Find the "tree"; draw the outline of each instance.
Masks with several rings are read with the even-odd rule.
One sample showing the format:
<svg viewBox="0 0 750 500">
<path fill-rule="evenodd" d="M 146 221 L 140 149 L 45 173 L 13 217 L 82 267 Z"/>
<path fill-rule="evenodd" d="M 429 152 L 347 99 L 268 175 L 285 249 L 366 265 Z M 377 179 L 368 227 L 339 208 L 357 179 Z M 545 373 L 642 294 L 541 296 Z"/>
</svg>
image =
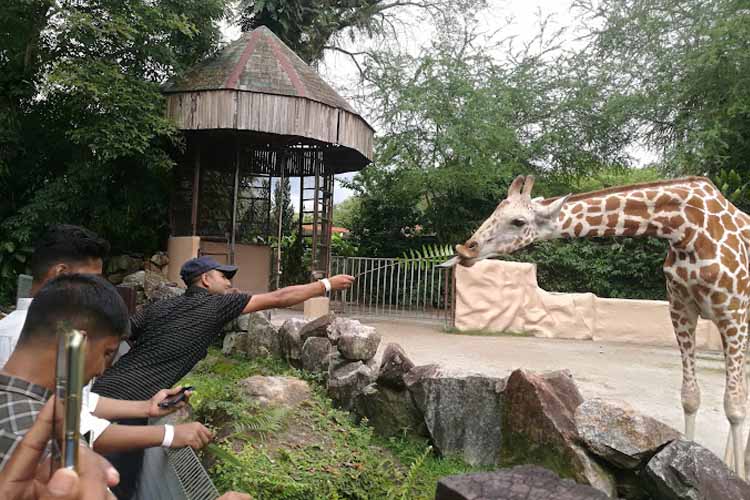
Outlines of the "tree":
<svg viewBox="0 0 750 500">
<path fill-rule="evenodd" d="M 99 0 L 71 1 L 31 0 L 0 3 L 0 214 L 0 240 L 18 249 L 30 244 L 43 226 L 56 222 L 78 223 L 94 229 L 110 240 L 115 250 L 149 252 L 162 247 L 167 233 L 167 211 L 171 161 L 169 152 L 181 144 L 174 126 L 166 119 L 159 84 L 215 48 L 219 39 L 217 22 L 224 14 L 224 0 L 201 0 L 148 2 L 141 0 Z"/>
<path fill-rule="evenodd" d="M 357 196 L 352 196 L 334 206 L 333 215 L 333 224 L 336 226 L 343 227 L 349 229 L 352 227 L 355 218 L 360 209 L 361 201 Z"/>
<path fill-rule="evenodd" d="M 466 8 L 475 8 L 485 4 L 485 0 L 290 0 L 240 0 L 236 14 L 244 32 L 265 25 L 277 35 L 305 61 L 311 63 L 319 61 L 327 49 L 340 51 L 354 58 L 360 54 L 353 54 L 341 46 L 343 35 L 348 33 L 350 40 L 357 35 L 395 39 L 399 37 L 398 25 L 403 25 L 404 14 L 413 11 L 433 17 L 446 16 Z"/>
<path fill-rule="evenodd" d="M 279 214 L 281 211 L 281 221 L 282 237 L 291 235 L 294 230 L 294 226 L 295 212 L 291 200 L 291 186 L 289 178 L 285 177 L 284 179 L 279 181 L 275 184 L 271 218 L 272 236 L 278 237 L 279 231 Z"/>
<path fill-rule="evenodd" d="M 674 173 L 710 175 L 718 183 L 733 170 L 740 177 L 737 188 L 750 183 L 750 85 L 748 79 L 750 72 L 750 18 L 745 0 L 717 0 L 710 2 L 694 0 L 607 0 L 594 2 L 581 0 L 576 3 L 588 27 L 586 52 L 590 71 L 596 72 L 620 89 L 630 102 L 629 111 L 647 143 L 662 153 L 665 163 Z"/>
</svg>

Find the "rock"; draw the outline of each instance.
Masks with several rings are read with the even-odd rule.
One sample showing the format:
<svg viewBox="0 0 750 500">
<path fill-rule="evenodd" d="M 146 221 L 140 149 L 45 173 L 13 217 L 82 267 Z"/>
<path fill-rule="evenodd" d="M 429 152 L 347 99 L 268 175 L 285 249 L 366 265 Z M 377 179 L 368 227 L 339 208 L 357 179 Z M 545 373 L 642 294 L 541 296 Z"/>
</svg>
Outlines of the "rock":
<svg viewBox="0 0 750 500">
<path fill-rule="evenodd" d="M 246 355 L 247 350 L 248 336 L 246 332 L 231 332 L 224 336 L 222 349 L 222 353 L 227 356 L 234 355 Z"/>
<path fill-rule="evenodd" d="M 290 365 L 299 368 L 301 367 L 301 356 L 303 344 L 300 337 L 300 332 L 305 324 L 304 320 L 297 318 L 290 318 L 284 322 L 279 331 L 280 345 L 282 356 Z"/>
<path fill-rule="evenodd" d="M 263 313 L 257 312 L 246 315 L 246 325 L 243 318 L 239 323 L 240 328 L 247 326 L 248 342 L 246 352 L 250 359 L 258 357 L 272 355 L 270 356 L 281 357 L 281 343 L 279 334 L 276 328 L 267 318 Z"/>
<path fill-rule="evenodd" d="M 579 446 L 574 414 L 583 399 L 569 372 L 560 371 L 542 375 L 522 370 L 515 370 L 508 379 L 505 391 L 505 405 L 503 409 L 504 439 L 504 453 L 516 460 L 548 467 L 563 477 L 569 477 L 581 483 L 590 485 L 613 497 L 616 490 L 613 476 L 605 470 Z"/>
<path fill-rule="evenodd" d="M 341 363 L 341 356 L 332 355 L 329 367 L 327 386 L 327 392 L 336 405 L 346 410 L 352 410 L 354 405 L 355 398 L 359 395 L 364 388 L 374 382 L 377 373 L 361 361 Z"/>
<path fill-rule="evenodd" d="M 399 344 L 391 343 L 386 346 L 382 356 L 380 369 L 377 380 L 377 384 L 397 389 L 401 389 L 405 388 L 404 375 L 414 368 L 414 364 L 407 356 L 405 352 Z"/>
<path fill-rule="evenodd" d="M 338 342 L 338 341 L 342 334 L 351 333 L 359 330 L 362 326 L 359 321 L 346 318 L 335 317 L 327 327 L 327 336 L 335 346 Z"/>
<path fill-rule="evenodd" d="M 739 478 L 715 455 L 698 444 L 680 439 L 672 442 L 653 457 L 646 466 L 646 473 L 656 498 L 667 500 L 750 500 L 750 485 Z"/>
<path fill-rule="evenodd" d="M 609 499 L 606 495 L 588 486 L 577 484 L 571 480 L 561 479 L 552 472 L 541 467 L 528 465 L 524 465 L 493 472 L 479 473 L 445 477 L 438 482 L 435 500 L 604 500 Z"/>
<path fill-rule="evenodd" d="M 164 268 L 169 262 L 168 255 L 164 252 L 158 252 L 151 256 L 149 261 L 160 268 Z"/>
<path fill-rule="evenodd" d="M 406 432 L 426 436 L 427 431 L 421 414 L 417 408 L 409 392 L 405 390 L 400 391 L 370 383 L 354 400 L 354 409 L 358 416 L 367 418 L 370 425 L 382 436 L 387 437 L 404 434 Z"/>
<path fill-rule="evenodd" d="M 293 377 L 261 376 L 252 376 L 239 382 L 242 394 L 262 407 L 271 406 L 292 408 L 309 399 L 312 394 L 311 390 L 307 382 Z"/>
<path fill-rule="evenodd" d="M 661 448 L 680 437 L 680 433 L 672 428 L 652 418 L 643 415 L 623 401 L 608 401 L 601 399 L 591 399 L 579 406 L 575 413 L 575 422 L 579 434 L 589 450 L 606 461 L 618 467 L 626 469 L 636 469 L 648 462 Z"/>
<path fill-rule="evenodd" d="M 327 337 L 328 333 L 328 327 L 334 319 L 333 313 L 329 313 L 329 314 L 321 316 L 305 324 L 303 328 L 299 331 L 300 338 L 303 344 L 309 337 Z"/>
<path fill-rule="evenodd" d="M 301 356 L 302 368 L 307 371 L 315 373 L 322 373 L 327 372 L 329 365 L 329 358 L 333 347 L 331 343 L 327 338 L 315 337 L 310 337 L 304 343 Z"/>
<path fill-rule="evenodd" d="M 189 402 L 185 406 L 168 415 L 159 418 L 154 421 L 154 425 L 163 425 L 165 424 L 176 425 L 193 422 L 195 418 L 193 409 Z"/>
<path fill-rule="evenodd" d="M 471 465 L 495 465 L 500 462 L 502 445 L 501 420 L 505 379 L 471 374 L 451 374 L 436 365 L 416 366 L 406 375 L 404 381 L 424 419 L 433 442 L 440 453 L 444 455 L 459 455 L 463 460 Z"/>
<path fill-rule="evenodd" d="M 134 273 L 143 268 L 143 263 L 141 259 L 129 256 L 128 255 L 111 256 L 107 262 L 105 272 L 107 276 L 116 274 L 127 275 Z"/>
<path fill-rule="evenodd" d="M 163 283 L 151 290 L 150 295 L 151 296 L 147 295 L 152 303 L 157 301 L 171 298 L 183 295 L 186 290 L 180 287 L 169 284 Z"/>
<path fill-rule="evenodd" d="M 139 290 L 143 290 L 145 285 L 145 271 L 142 270 L 125 276 L 122 281 L 122 285 L 131 287 L 135 288 Z"/>
<path fill-rule="evenodd" d="M 359 360 L 364 361 L 372 359 L 375 355 L 381 340 L 381 336 L 376 332 L 375 328 L 363 325 L 359 325 L 356 329 L 344 333 L 339 337 L 337 345 L 339 351 L 345 358 L 355 361 Z"/>
</svg>

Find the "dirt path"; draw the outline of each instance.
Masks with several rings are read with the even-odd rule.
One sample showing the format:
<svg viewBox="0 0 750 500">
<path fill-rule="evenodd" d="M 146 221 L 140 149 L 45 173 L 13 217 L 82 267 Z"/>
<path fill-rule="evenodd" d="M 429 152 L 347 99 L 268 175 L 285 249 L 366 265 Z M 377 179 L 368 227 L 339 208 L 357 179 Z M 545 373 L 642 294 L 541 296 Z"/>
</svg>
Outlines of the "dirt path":
<svg viewBox="0 0 750 500">
<path fill-rule="evenodd" d="M 601 397 L 623 399 L 641 411 L 682 431 L 684 425 L 680 402 L 681 368 L 678 348 L 662 348 L 582 341 L 512 337 L 492 337 L 449 334 L 442 331 L 439 325 L 406 320 L 390 321 L 360 319 L 363 323 L 375 326 L 382 336 L 381 353 L 385 344 L 392 342 L 400 344 L 416 364 L 438 363 L 447 368 L 503 376 L 518 368 L 543 371 L 567 368 L 572 372 L 584 397 Z M 722 457 L 729 425 L 724 416 L 723 405 L 724 382 L 723 359 L 718 353 L 700 353 L 698 364 L 698 378 L 702 393 L 702 403 L 697 420 L 696 441 Z M 274 316 L 274 323 L 289 315 L 285 311 Z"/>
</svg>

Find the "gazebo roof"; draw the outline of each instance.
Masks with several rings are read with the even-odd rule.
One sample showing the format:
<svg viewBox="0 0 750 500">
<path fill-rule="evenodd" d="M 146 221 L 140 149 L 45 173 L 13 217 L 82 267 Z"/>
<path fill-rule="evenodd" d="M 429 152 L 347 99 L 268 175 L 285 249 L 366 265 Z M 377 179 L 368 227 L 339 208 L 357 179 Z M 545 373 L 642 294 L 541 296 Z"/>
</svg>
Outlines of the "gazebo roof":
<svg viewBox="0 0 750 500">
<path fill-rule="evenodd" d="M 265 26 L 246 33 L 213 56 L 199 63 L 163 86 L 162 90 L 167 98 L 167 114 L 181 130 L 199 133 L 203 131 L 222 131 L 234 134 L 243 141 L 252 142 L 251 136 L 268 143 L 285 144 L 316 145 L 326 149 L 326 164 L 336 173 L 361 169 L 372 160 L 374 130 L 361 115 L 311 68 Z"/>
<path fill-rule="evenodd" d="M 342 97 L 268 28 L 261 26 L 250 32 L 243 33 L 238 40 L 234 41 L 214 56 L 192 67 L 183 75 L 165 85 L 163 89 L 165 93 L 198 91 L 205 90 L 237 90 L 305 98 L 358 114 L 346 100 Z"/>
</svg>

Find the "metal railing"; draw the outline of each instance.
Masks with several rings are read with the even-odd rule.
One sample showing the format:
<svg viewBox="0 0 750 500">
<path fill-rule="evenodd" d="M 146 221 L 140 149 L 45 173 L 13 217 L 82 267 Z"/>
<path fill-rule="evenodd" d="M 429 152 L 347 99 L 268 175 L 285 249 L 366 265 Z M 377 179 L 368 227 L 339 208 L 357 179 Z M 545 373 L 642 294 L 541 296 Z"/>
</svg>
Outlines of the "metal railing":
<svg viewBox="0 0 750 500">
<path fill-rule="evenodd" d="M 341 257 L 333 256 L 331 262 L 331 274 L 350 274 L 357 278 L 353 286 L 348 290 L 334 293 L 330 300 L 334 311 L 355 315 L 368 315 L 384 317 L 408 317 L 420 319 L 441 320 L 452 326 L 453 316 L 453 280 L 452 269 L 439 268 L 422 260 L 408 259 L 353 257 Z"/>
</svg>

